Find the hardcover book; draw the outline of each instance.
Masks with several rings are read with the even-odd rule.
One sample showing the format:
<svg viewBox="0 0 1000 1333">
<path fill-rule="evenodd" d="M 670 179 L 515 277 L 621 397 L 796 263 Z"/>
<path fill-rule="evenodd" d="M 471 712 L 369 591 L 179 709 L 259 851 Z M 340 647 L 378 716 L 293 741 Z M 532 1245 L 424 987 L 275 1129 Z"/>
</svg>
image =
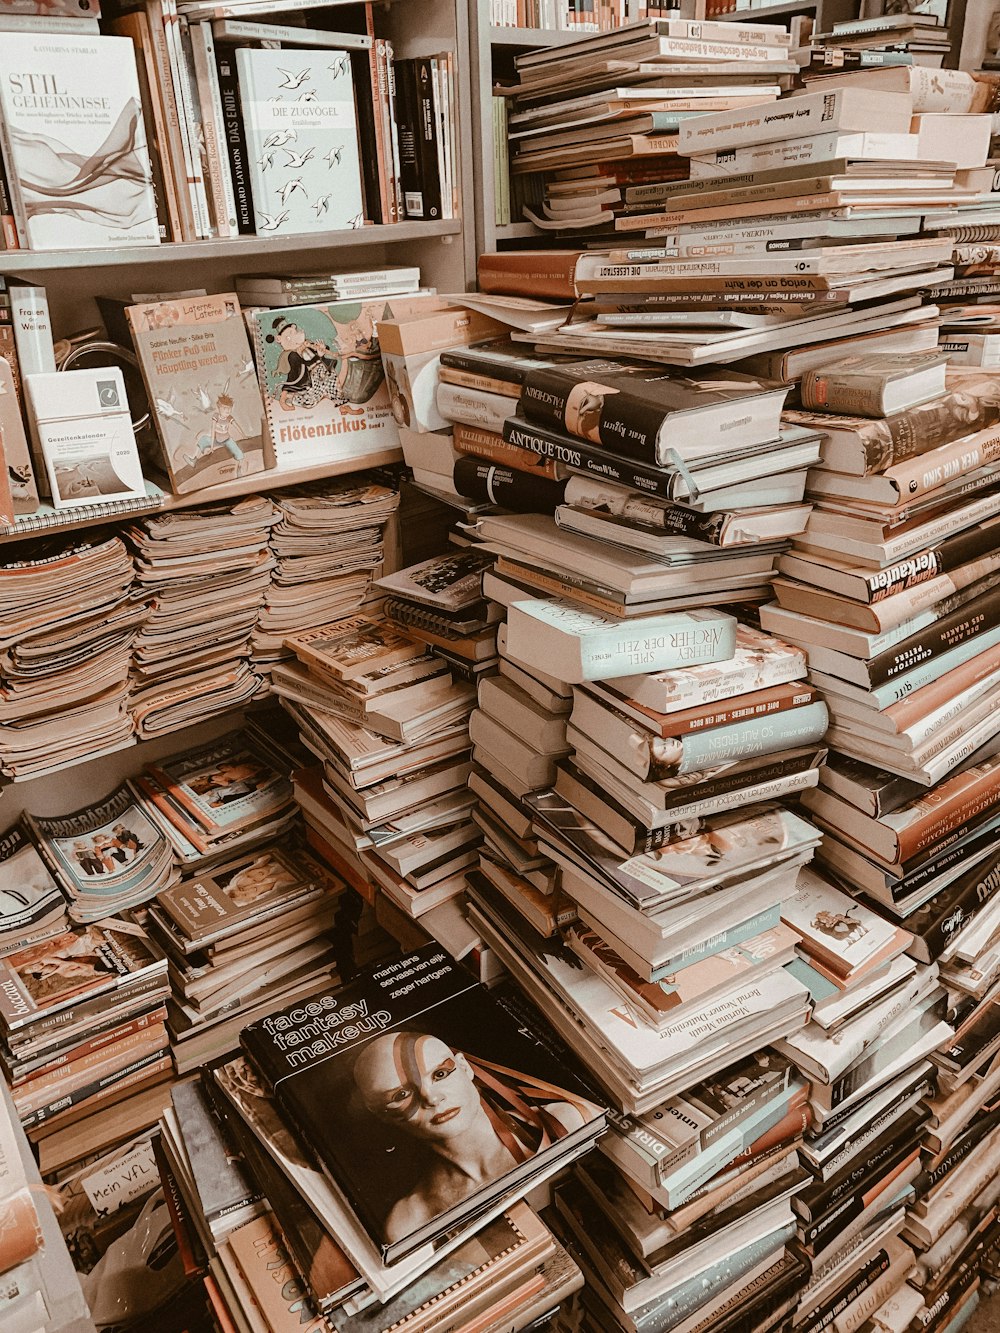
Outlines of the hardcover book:
<svg viewBox="0 0 1000 1333">
<path fill-rule="evenodd" d="M 390 1263 L 503 1198 L 525 1192 L 534 1175 L 599 1134 L 605 1119 L 587 1089 L 546 1040 L 529 1034 L 488 991 L 461 971 L 435 943 L 395 961 L 368 969 L 346 989 L 316 997 L 307 1009 L 287 1009 L 251 1025 L 240 1035 L 244 1050 L 298 1134 L 345 1195 L 366 1230 Z"/>
<path fill-rule="evenodd" d="M 48 476 L 52 504 L 58 509 L 147 497 L 122 371 L 116 366 L 26 376 L 25 382 L 29 409 Z"/>
<path fill-rule="evenodd" d="M 236 58 L 248 152 L 250 178 L 258 236 L 272 236 L 361 227 L 364 223 L 358 134 L 351 60 L 348 52 L 287 48 L 263 49 L 237 48 Z"/>
<path fill-rule="evenodd" d="M 132 41 L 124 37 L 63 35 L 41 32 L 5 32 L 0 57 L 0 135 L 21 246 L 32 250 L 81 249 L 159 244 L 159 228 Z"/>
<path fill-rule="evenodd" d="M 360 457 L 399 447 L 399 431 L 393 416 L 376 331 L 377 321 L 424 310 L 438 299 L 430 296 L 405 296 L 396 298 L 287 307 L 254 312 L 252 326 L 258 373 L 266 410 L 275 463 L 279 469 Z"/>
<path fill-rule="evenodd" d="M 137 351 L 166 466 L 174 491 L 182 494 L 264 470 L 263 413 L 247 333 L 236 294 L 224 294 L 155 302 L 127 307 L 125 312 Z"/>
</svg>

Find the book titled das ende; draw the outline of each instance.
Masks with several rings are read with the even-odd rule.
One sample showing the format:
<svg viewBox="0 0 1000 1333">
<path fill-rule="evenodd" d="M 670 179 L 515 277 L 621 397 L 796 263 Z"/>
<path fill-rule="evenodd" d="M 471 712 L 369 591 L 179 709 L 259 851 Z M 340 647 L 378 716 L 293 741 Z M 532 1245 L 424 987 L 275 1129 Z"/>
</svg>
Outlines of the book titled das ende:
<svg viewBox="0 0 1000 1333">
<path fill-rule="evenodd" d="M 312 998 L 250 1025 L 240 1036 L 244 1051 L 298 1135 L 338 1186 L 388 1263 L 394 1262 L 425 1242 L 470 1219 L 507 1194 L 525 1191 L 533 1177 L 601 1132 L 605 1116 L 554 1040 L 520 1025 L 495 997 L 461 971 L 435 943 L 395 961 L 371 966 L 347 988 Z"/>
</svg>

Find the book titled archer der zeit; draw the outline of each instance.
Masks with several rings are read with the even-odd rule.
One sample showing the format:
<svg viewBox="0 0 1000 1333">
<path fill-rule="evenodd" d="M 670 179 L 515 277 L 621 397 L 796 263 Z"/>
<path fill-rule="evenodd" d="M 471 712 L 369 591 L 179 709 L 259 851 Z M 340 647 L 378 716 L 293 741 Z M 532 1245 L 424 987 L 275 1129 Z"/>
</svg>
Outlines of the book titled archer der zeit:
<svg viewBox="0 0 1000 1333">
<path fill-rule="evenodd" d="M 272 1091 L 282 1115 L 340 1189 L 389 1264 L 503 1199 L 526 1194 L 531 1182 L 590 1143 L 604 1127 L 604 1112 L 569 1065 L 569 1056 L 550 1035 L 529 1033 L 493 995 L 459 968 L 434 942 L 394 962 L 374 964 L 344 989 L 309 999 L 250 1025 L 240 1036 L 247 1057 Z"/>
</svg>

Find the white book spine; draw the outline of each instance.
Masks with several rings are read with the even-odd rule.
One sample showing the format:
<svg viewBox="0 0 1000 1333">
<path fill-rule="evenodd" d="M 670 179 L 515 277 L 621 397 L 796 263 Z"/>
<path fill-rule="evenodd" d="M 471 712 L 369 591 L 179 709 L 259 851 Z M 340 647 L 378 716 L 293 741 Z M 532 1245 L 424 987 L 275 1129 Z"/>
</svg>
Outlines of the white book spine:
<svg viewBox="0 0 1000 1333">
<path fill-rule="evenodd" d="M 209 239 L 213 234 L 207 206 L 201 167 L 201 158 L 194 128 L 196 121 L 190 90 L 187 86 L 183 71 L 184 63 L 175 0 L 162 0 L 162 12 L 173 95 L 177 110 L 185 163 L 185 170 L 195 230 L 197 239 Z"/>
<path fill-rule="evenodd" d="M 8 289 L 17 355 L 22 376 L 56 371 L 50 315 L 45 287 L 10 284 Z"/>
<path fill-rule="evenodd" d="M 843 135 L 833 134 L 818 134 L 811 138 L 725 149 L 693 154 L 689 160 L 692 178 L 722 177 L 789 166 L 806 167 L 848 158 L 867 160 L 910 160 L 916 157 L 918 138 L 916 134 L 864 132 Z"/>
</svg>

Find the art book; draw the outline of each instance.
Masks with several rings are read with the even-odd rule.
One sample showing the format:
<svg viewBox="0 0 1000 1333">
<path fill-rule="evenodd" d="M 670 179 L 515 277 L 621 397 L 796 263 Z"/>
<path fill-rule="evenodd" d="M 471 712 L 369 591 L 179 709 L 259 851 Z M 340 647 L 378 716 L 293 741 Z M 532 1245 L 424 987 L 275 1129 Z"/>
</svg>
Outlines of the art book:
<svg viewBox="0 0 1000 1333">
<path fill-rule="evenodd" d="M 470 979 L 434 942 L 396 961 L 367 968 L 352 985 L 253 1023 L 240 1035 L 244 1050 L 297 1134 L 338 1186 L 389 1264 L 504 1198 L 526 1193 L 532 1179 L 594 1138 L 604 1126 L 604 1114 L 567 1062 L 569 1058 L 545 1033 L 529 1033 L 484 987 Z"/>
<path fill-rule="evenodd" d="M 262 49 L 242 47 L 235 50 L 257 231 L 262 236 L 297 234 L 364 226 L 364 219 L 357 121 L 350 54 L 338 50 Z"/>
<path fill-rule="evenodd" d="M 358 458 L 399 447 L 399 431 L 393 416 L 377 337 L 376 322 L 438 307 L 436 296 L 406 296 L 387 300 L 349 301 L 255 311 L 252 326 L 258 371 L 276 466 L 280 469 Z"/>
<path fill-rule="evenodd" d="M 68 35 L 40 31 L 4 33 L 0 54 L 0 134 L 20 245 L 33 250 L 82 249 L 159 244 L 159 231 L 150 160 L 142 114 L 134 49 L 128 37 Z"/>
<path fill-rule="evenodd" d="M 274 461 L 264 461 L 263 414 L 247 332 L 236 293 L 154 302 L 128 307 L 125 311 L 134 341 L 172 488 L 182 494 L 262 471 Z"/>
</svg>

